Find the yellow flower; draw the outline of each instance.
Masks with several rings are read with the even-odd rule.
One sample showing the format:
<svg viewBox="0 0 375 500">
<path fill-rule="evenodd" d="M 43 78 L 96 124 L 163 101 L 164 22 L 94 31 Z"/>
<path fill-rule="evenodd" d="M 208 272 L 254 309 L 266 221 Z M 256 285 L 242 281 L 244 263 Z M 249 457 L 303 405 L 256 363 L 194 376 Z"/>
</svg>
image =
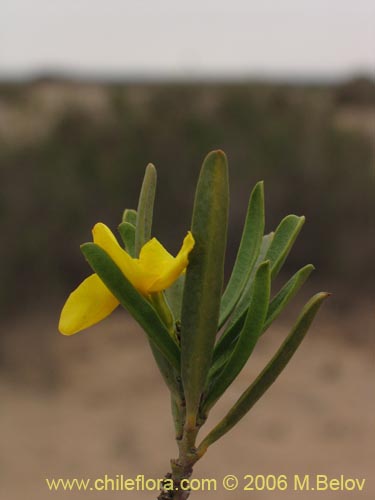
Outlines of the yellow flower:
<svg viewBox="0 0 375 500">
<path fill-rule="evenodd" d="M 188 256 L 194 246 L 194 239 L 190 231 L 184 239 L 181 249 L 175 258 L 154 238 L 147 242 L 141 249 L 139 258 L 132 258 L 118 243 L 110 229 L 102 223 L 97 223 L 92 230 L 94 242 L 106 252 L 121 270 L 124 275 L 140 293 L 147 297 L 153 293 L 160 292 L 172 285 L 185 270 L 188 264 Z M 71 335 L 91 326 L 97 323 L 112 313 L 119 303 L 97 275 L 93 274 L 87 278 L 71 293 L 66 302 L 61 313 L 59 325 L 59 331 L 65 335 Z"/>
</svg>

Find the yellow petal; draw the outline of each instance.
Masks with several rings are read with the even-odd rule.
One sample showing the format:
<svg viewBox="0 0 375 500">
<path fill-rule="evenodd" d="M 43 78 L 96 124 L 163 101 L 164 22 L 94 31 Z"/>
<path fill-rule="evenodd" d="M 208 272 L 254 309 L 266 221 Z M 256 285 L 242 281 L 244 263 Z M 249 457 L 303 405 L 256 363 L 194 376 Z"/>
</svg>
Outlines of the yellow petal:
<svg viewBox="0 0 375 500">
<path fill-rule="evenodd" d="M 141 268 L 144 272 L 154 273 L 157 277 L 164 272 L 166 266 L 171 265 L 175 259 L 164 247 L 156 238 L 151 238 L 142 248 L 140 252 L 140 257 L 139 257 Z"/>
<path fill-rule="evenodd" d="M 138 284 L 144 294 L 148 294 L 151 286 L 173 262 L 174 258 L 163 246 L 156 238 L 152 238 L 141 248 L 139 259 L 139 266 L 142 274 L 140 283 Z"/>
<path fill-rule="evenodd" d="M 151 292 L 156 292 L 164 290 L 173 284 L 183 272 L 189 263 L 188 256 L 194 246 L 195 241 L 191 232 L 189 231 L 187 235 L 184 239 L 182 247 L 176 257 L 171 259 L 167 259 L 165 254 L 163 254 L 160 250 L 159 257 L 161 261 L 164 256 L 163 265 L 159 277 L 150 285 L 149 290 Z M 165 250 L 166 253 L 169 253 Z"/>
<path fill-rule="evenodd" d="M 107 253 L 120 269 L 128 280 L 132 283 L 134 287 L 138 289 L 142 288 L 142 275 L 139 264 L 138 259 L 134 259 L 122 248 L 109 228 L 104 223 L 97 223 L 93 229 L 93 241 Z"/>
<path fill-rule="evenodd" d="M 118 306 L 119 302 L 106 287 L 97 275 L 93 274 L 87 278 L 71 293 L 66 302 L 61 313 L 59 325 L 59 331 L 65 335 L 71 335 L 91 326 L 99 322 L 112 313 L 114 309 Z"/>
</svg>

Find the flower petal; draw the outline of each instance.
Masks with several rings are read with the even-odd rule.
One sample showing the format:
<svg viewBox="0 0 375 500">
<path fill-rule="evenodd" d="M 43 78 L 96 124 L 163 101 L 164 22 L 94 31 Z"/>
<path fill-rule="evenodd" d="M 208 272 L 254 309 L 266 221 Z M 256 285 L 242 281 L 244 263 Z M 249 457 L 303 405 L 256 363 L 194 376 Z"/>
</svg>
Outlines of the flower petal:
<svg viewBox="0 0 375 500">
<path fill-rule="evenodd" d="M 159 268 L 160 274 L 158 278 L 150 285 L 149 290 L 151 292 L 156 292 L 164 290 L 173 284 L 183 272 L 189 263 L 188 256 L 191 251 L 194 248 L 195 240 L 190 230 L 184 239 L 182 247 L 176 257 L 171 259 L 165 259 L 163 262 L 163 268 Z M 160 259 L 162 255 L 160 250 Z M 165 250 L 164 251 L 168 254 L 169 253 Z"/>
<path fill-rule="evenodd" d="M 91 326 L 99 322 L 112 313 L 119 303 L 117 300 L 107 288 L 95 273 L 87 278 L 71 293 L 66 302 L 61 313 L 59 325 L 59 331 L 65 335 L 71 335 Z"/>
<path fill-rule="evenodd" d="M 164 247 L 156 238 L 152 238 L 141 249 L 139 258 L 141 266 L 144 271 L 151 272 L 157 276 L 163 273 L 166 266 L 172 265 L 174 258 Z"/>
<path fill-rule="evenodd" d="M 132 283 L 135 288 L 140 289 L 142 288 L 142 275 L 138 259 L 134 259 L 122 248 L 109 228 L 104 223 L 97 223 L 92 230 L 94 242 L 104 250 L 111 258 L 121 270 L 127 279 Z"/>
<path fill-rule="evenodd" d="M 151 285 L 164 273 L 166 268 L 170 267 L 174 263 L 174 258 L 163 246 L 156 238 L 151 238 L 142 248 L 140 252 L 139 261 L 140 268 L 142 272 L 142 285 L 143 293 L 148 294 L 150 290 Z"/>
</svg>

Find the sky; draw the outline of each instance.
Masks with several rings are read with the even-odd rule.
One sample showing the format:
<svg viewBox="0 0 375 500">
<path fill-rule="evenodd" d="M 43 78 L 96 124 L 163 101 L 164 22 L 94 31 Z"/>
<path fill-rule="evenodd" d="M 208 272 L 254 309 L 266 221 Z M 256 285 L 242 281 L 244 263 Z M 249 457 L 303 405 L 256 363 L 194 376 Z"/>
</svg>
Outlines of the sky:
<svg viewBox="0 0 375 500">
<path fill-rule="evenodd" d="M 187 0 L 40 0 L 1 0 L 0 19 L 0 76 L 24 75 L 53 72 L 109 76 L 129 76 L 136 75 L 189 77 L 194 76 L 220 76 L 225 77 L 249 75 L 333 77 L 361 73 L 375 73 L 375 2 L 371 0 Z"/>
</svg>

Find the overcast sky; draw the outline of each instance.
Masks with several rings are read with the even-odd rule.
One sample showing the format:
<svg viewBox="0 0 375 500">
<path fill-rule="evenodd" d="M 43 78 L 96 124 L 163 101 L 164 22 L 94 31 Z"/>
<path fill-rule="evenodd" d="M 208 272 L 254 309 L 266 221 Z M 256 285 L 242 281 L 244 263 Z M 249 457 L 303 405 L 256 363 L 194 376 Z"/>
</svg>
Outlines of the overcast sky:
<svg viewBox="0 0 375 500">
<path fill-rule="evenodd" d="M 338 76 L 362 72 L 375 72 L 375 1 L 371 0 L 184 0 L 1 0 L 0 15 L 0 75 L 36 73 L 40 71 L 65 71 L 95 74 L 128 76 L 134 74 L 189 76 L 194 75 L 258 75 Z"/>
</svg>

